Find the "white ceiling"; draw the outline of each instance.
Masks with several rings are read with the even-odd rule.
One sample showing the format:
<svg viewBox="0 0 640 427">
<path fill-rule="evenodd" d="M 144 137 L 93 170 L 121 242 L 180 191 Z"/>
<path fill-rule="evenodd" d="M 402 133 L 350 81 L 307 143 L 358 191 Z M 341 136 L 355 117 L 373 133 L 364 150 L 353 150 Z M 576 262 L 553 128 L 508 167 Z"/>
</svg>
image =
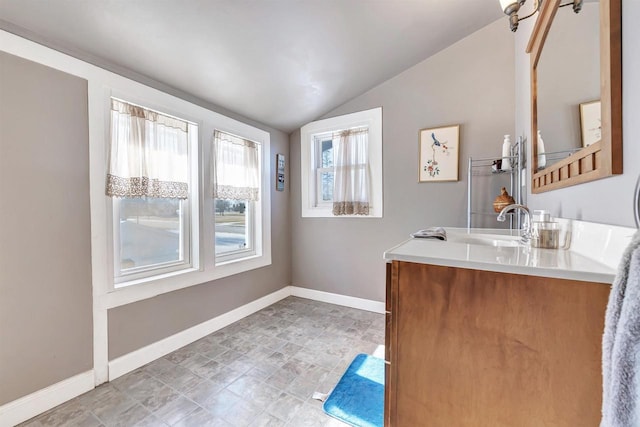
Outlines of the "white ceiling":
<svg viewBox="0 0 640 427">
<path fill-rule="evenodd" d="M 130 70 L 262 123 L 287 132 L 315 119 L 504 15 L 497 0 L 144 0 L 0 0 L 0 27 L 88 59 Z M 512 37 L 505 17 L 505 37 Z"/>
</svg>

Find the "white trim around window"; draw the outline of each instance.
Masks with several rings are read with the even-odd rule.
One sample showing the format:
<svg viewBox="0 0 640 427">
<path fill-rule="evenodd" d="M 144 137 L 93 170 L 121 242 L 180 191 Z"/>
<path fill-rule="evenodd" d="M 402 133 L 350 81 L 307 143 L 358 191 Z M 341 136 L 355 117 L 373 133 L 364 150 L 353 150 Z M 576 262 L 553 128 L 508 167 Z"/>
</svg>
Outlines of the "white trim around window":
<svg viewBox="0 0 640 427">
<path fill-rule="evenodd" d="M 162 234 L 163 230 L 154 227 L 155 223 L 165 218 L 155 218 L 149 222 L 151 227 L 135 224 L 128 221 L 122 222 L 120 216 L 120 209 L 125 200 L 119 197 L 107 197 L 108 213 L 111 217 L 110 226 L 111 237 L 108 241 L 111 247 L 110 269 L 113 273 L 111 290 L 122 288 L 176 272 L 180 272 L 198 268 L 200 264 L 199 259 L 199 215 L 200 211 L 198 149 L 199 126 L 181 117 L 175 117 L 187 123 L 187 176 L 189 188 L 189 193 L 187 199 L 175 199 L 171 201 L 179 206 L 179 229 Z M 146 244 L 152 243 L 145 240 L 154 239 L 152 247 L 162 246 L 162 241 L 177 231 L 178 239 L 176 249 L 179 253 L 177 259 L 151 264 L 143 265 L 127 269 L 122 269 L 121 254 L 121 229 L 125 224 L 127 228 L 138 227 L 133 234 L 148 233 L 144 240 Z M 128 250 L 134 253 L 145 251 L 145 245 L 132 245 L 129 240 Z M 135 103 L 140 107 L 166 115 L 170 113 L 149 106 Z M 111 140 L 110 130 L 112 117 L 109 113 L 107 129 L 106 142 Z M 153 198 L 148 198 L 150 204 L 159 203 Z M 132 203 L 136 199 L 129 199 L 127 203 Z M 113 97 L 108 97 L 109 102 Z"/>
<path fill-rule="evenodd" d="M 383 216 L 383 185 L 382 162 L 382 107 L 363 111 L 311 122 L 301 128 L 301 209 L 302 217 L 334 217 L 331 203 L 318 203 L 317 193 L 319 187 L 316 176 L 317 168 L 317 152 L 315 138 L 318 135 L 365 127 L 369 129 L 369 165 L 371 177 L 371 203 L 369 215 L 345 215 L 339 217 L 352 218 L 379 218 Z"/>
<path fill-rule="evenodd" d="M 101 101 L 103 122 L 99 125 L 105 136 L 105 145 L 108 140 L 110 113 L 110 98 L 114 97 L 180 118 L 192 123 L 194 132 L 190 132 L 190 197 L 186 214 L 190 217 L 188 234 L 190 242 L 190 262 L 177 268 L 169 268 L 156 274 L 116 282 L 113 272 L 114 255 L 112 239 L 114 222 L 112 199 L 104 195 L 104 186 L 100 187 L 101 194 L 96 196 L 104 201 L 106 223 L 103 229 L 106 235 L 100 239 L 106 243 L 107 268 L 102 270 L 107 272 L 104 300 L 105 308 L 112 308 L 195 285 L 266 266 L 271 264 L 270 171 L 270 133 L 136 83 L 127 86 L 106 88 Z M 215 259 L 215 245 L 214 202 L 211 194 L 209 165 L 213 132 L 217 129 L 254 141 L 259 144 L 261 182 L 260 187 L 260 201 L 252 207 L 252 220 L 251 229 L 255 250 L 233 258 Z M 91 166 L 106 171 L 106 145 L 99 166 L 92 162 Z"/>
</svg>

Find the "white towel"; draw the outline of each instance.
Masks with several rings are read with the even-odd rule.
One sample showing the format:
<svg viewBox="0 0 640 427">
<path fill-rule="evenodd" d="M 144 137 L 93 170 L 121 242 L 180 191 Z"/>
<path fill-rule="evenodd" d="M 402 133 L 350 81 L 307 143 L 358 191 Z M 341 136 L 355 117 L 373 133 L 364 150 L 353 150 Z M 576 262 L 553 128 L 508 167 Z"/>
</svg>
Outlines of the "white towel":
<svg viewBox="0 0 640 427">
<path fill-rule="evenodd" d="M 640 232 L 637 232 L 625 251 L 610 293 L 605 319 L 605 328 L 603 338 L 603 401 L 601 427 L 640 427 Z"/>
</svg>

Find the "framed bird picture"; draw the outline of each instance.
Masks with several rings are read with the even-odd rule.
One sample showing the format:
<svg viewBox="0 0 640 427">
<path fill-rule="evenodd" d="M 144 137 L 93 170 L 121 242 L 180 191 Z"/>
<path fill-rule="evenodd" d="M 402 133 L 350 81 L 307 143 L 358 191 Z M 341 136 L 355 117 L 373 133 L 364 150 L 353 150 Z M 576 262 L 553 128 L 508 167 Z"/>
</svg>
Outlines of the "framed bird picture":
<svg viewBox="0 0 640 427">
<path fill-rule="evenodd" d="M 458 181 L 459 137 L 460 124 L 442 127 L 422 129 L 419 133 L 419 182 L 431 182 Z"/>
</svg>

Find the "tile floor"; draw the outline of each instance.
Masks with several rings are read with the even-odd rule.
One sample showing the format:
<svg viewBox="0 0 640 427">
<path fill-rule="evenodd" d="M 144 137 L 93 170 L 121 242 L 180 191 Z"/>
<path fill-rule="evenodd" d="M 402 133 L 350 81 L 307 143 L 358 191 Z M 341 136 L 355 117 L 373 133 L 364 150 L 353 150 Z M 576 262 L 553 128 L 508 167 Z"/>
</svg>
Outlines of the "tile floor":
<svg viewBox="0 0 640 427">
<path fill-rule="evenodd" d="M 321 402 L 310 398 L 314 391 L 329 393 L 357 353 L 372 353 L 384 343 L 384 315 L 293 297 L 289 297 L 281 301 L 124 376 L 101 386 L 23 424 L 30 427 L 55 426 L 286 426 L 294 427 L 346 425 L 324 414 Z"/>
</svg>

